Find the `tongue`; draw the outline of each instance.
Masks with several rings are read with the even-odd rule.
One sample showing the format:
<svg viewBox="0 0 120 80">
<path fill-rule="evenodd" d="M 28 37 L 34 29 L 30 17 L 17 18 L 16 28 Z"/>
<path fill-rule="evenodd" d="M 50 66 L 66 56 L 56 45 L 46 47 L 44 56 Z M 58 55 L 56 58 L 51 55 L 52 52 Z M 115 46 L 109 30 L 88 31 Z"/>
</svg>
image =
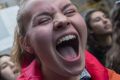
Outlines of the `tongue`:
<svg viewBox="0 0 120 80">
<path fill-rule="evenodd" d="M 75 51 L 72 47 L 66 46 L 68 47 L 65 47 L 59 48 L 59 51 L 62 56 L 67 59 L 72 59 L 76 57 L 77 55 Z"/>
</svg>

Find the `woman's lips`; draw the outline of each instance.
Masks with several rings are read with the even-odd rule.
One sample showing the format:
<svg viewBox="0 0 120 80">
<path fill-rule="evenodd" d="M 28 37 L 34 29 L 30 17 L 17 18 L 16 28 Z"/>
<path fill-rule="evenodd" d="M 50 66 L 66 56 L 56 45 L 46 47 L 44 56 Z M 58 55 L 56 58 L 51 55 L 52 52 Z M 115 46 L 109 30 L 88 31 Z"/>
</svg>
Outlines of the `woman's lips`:
<svg viewBox="0 0 120 80">
<path fill-rule="evenodd" d="M 79 40 L 77 35 L 73 34 L 69 34 L 67 35 L 66 35 L 58 39 L 57 42 L 56 49 L 60 57 L 66 61 L 70 62 L 75 61 L 79 59 L 80 59 L 79 50 Z"/>
</svg>

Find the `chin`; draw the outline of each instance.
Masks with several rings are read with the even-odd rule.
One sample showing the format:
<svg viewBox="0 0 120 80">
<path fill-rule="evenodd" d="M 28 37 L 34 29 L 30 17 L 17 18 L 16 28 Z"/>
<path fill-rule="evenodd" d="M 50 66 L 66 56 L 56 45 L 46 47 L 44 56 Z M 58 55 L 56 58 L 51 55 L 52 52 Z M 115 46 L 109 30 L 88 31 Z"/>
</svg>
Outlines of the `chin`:
<svg viewBox="0 0 120 80">
<path fill-rule="evenodd" d="M 71 70 L 66 71 L 66 74 L 64 75 L 69 76 L 74 76 L 72 77 L 80 75 L 84 69 L 86 67 L 84 66 Z"/>
<path fill-rule="evenodd" d="M 67 77 L 74 77 L 78 76 L 82 73 L 83 69 L 82 70 L 69 72 L 64 75 Z"/>
</svg>

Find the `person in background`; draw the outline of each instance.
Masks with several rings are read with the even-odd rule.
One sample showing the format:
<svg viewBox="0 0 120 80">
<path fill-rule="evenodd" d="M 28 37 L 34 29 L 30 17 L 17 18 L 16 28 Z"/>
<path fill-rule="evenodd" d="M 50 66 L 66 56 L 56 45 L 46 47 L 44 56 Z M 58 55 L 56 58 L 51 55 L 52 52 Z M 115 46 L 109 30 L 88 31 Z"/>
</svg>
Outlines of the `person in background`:
<svg viewBox="0 0 120 80">
<path fill-rule="evenodd" d="M 114 28 L 113 26 L 113 40 L 114 38 L 113 42 L 114 40 L 112 48 L 109 50 L 106 57 L 107 57 L 106 61 L 107 67 L 114 70 L 118 73 L 120 74 L 120 0 L 116 1 L 116 2 L 111 12 L 111 16 L 110 14 L 111 18 L 111 20 L 113 24 Z"/>
<path fill-rule="evenodd" d="M 17 77 L 19 73 L 18 70 L 15 65 L 11 60 L 11 59 L 10 55 L 6 54 L 2 54 L 1 56 L 0 54 L 0 79 L 3 80 L 16 80 L 16 76 Z"/>
<path fill-rule="evenodd" d="M 76 7 L 72 4 L 70 0 L 23 0 L 20 5 L 20 8 L 18 12 L 17 20 L 18 26 L 17 25 L 15 36 L 16 34 L 14 45 L 13 53 L 17 62 L 20 67 L 21 73 L 19 77 L 18 76 L 18 80 L 118 80 L 120 79 L 120 75 L 116 74 L 115 72 L 108 69 L 101 65 L 98 60 L 87 51 L 85 50 L 86 46 L 87 36 L 87 28 L 84 21 L 82 17 L 79 13 Z"/>
<path fill-rule="evenodd" d="M 105 12 L 105 11 L 93 9 L 90 9 L 89 11 L 88 9 L 84 15 L 84 18 L 87 25 L 88 31 L 88 38 L 87 43 L 88 49 L 101 63 L 105 66 L 106 59 L 106 55 L 107 51 L 111 48 L 113 40 L 112 39 L 113 27 L 109 17 L 108 16 Z"/>
</svg>

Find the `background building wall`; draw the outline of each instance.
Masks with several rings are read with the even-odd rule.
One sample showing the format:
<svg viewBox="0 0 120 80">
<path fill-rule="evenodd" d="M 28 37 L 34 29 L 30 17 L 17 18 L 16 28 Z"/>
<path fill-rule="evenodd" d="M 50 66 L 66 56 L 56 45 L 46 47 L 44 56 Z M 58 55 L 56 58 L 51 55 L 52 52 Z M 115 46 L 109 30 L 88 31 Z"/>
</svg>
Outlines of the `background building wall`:
<svg viewBox="0 0 120 80">
<path fill-rule="evenodd" d="M 17 14 L 18 6 L 14 6 L 0 10 L 0 53 L 10 53 L 11 48 L 13 44 L 14 35 L 14 31 L 16 24 L 17 26 L 16 22 L 16 18 Z"/>
</svg>

